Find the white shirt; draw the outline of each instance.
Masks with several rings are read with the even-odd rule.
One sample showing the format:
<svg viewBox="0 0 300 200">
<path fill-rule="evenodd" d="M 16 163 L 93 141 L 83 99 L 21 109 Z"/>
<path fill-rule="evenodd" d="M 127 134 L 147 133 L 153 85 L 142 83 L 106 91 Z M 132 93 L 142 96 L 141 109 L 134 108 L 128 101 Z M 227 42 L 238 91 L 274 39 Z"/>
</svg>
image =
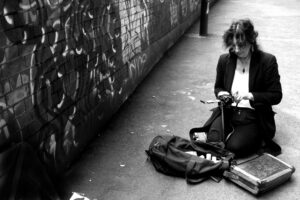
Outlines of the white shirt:
<svg viewBox="0 0 300 200">
<path fill-rule="evenodd" d="M 245 94 L 249 92 L 249 66 L 250 62 L 249 61 L 248 66 L 244 67 L 242 67 L 241 63 L 237 62 L 237 66 L 235 72 L 231 90 L 231 92 L 233 95 L 237 92 L 240 94 Z M 249 108 L 253 109 L 250 104 L 249 100 L 241 100 L 238 105 L 238 107 L 242 107 Z M 232 103 L 232 106 L 236 106 L 236 102 Z M 244 73 L 243 71 L 244 68 Z"/>
</svg>

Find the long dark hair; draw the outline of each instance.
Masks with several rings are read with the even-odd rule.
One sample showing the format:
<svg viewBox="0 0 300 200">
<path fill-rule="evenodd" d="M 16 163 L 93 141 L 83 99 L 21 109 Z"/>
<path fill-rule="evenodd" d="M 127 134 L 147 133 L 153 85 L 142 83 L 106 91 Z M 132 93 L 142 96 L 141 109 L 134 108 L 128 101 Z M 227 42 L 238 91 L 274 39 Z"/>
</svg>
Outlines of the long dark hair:
<svg viewBox="0 0 300 200">
<path fill-rule="evenodd" d="M 255 51 L 259 49 L 256 39 L 258 35 L 258 32 L 254 30 L 254 28 L 253 24 L 250 19 L 241 19 L 236 21 L 235 21 L 230 25 L 229 29 L 225 31 L 223 37 L 223 41 L 225 48 L 229 48 L 229 51 L 232 52 L 233 39 L 235 38 L 238 44 L 242 46 L 243 45 L 247 42 L 251 44 L 253 49 L 251 50 Z"/>
</svg>

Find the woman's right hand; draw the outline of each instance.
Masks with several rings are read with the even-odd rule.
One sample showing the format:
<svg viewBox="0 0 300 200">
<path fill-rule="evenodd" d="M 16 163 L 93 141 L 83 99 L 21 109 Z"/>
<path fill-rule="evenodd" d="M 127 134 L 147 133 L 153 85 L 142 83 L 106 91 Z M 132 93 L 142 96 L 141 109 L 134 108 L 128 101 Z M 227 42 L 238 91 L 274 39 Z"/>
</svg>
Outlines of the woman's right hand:
<svg viewBox="0 0 300 200">
<path fill-rule="evenodd" d="M 226 91 L 220 91 L 217 96 L 219 97 L 225 95 L 230 95 L 230 93 Z"/>
</svg>

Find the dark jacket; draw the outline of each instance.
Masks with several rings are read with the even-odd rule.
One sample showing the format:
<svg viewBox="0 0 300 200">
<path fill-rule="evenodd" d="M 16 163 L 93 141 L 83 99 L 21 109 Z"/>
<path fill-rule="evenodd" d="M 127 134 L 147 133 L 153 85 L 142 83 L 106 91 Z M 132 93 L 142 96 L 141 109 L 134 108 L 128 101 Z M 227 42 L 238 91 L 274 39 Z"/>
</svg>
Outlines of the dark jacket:
<svg viewBox="0 0 300 200">
<path fill-rule="evenodd" d="M 276 59 L 276 57 L 268 53 L 258 50 L 254 52 L 253 51 L 250 63 L 249 76 L 249 90 L 253 95 L 255 101 L 250 101 L 250 105 L 255 109 L 259 122 L 263 136 L 267 141 L 272 139 L 274 137 L 276 129 L 274 117 L 274 113 L 272 109 L 272 105 L 279 104 L 282 98 L 282 92 L 280 80 L 280 76 L 278 72 L 278 65 Z M 230 94 L 236 66 L 237 58 L 235 54 L 231 53 L 227 53 L 220 56 L 217 67 L 217 73 L 215 85 L 215 95 L 217 96 L 218 92 L 223 91 L 228 91 Z"/>
</svg>

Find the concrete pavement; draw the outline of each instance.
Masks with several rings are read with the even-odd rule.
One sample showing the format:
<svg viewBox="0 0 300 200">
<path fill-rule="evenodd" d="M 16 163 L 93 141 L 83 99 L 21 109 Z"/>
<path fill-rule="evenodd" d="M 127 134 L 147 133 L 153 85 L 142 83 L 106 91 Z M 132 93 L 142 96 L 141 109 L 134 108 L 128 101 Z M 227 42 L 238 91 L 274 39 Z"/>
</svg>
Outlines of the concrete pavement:
<svg viewBox="0 0 300 200">
<path fill-rule="evenodd" d="M 215 76 L 215 69 L 219 55 L 225 51 L 222 46 L 221 36 L 233 19 L 247 17 L 253 20 L 255 27 L 259 33 L 259 42 L 262 49 L 276 55 L 278 62 L 284 96 L 281 104 L 275 107 L 276 114 L 277 132 L 275 139 L 282 147 L 283 151 L 279 158 L 295 166 L 296 171 L 290 181 L 274 190 L 259 197 L 259 199 L 282 199 L 289 200 L 300 199 L 299 185 L 300 170 L 300 136 L 300 105 L 297 101 L 300 95 L 300 62 L 299 58 L 300 50 L 300 2 L 296 0 L 275 1 L 267 0 L 244 1 L 240 0 L 220 0 L 210 11 L 209 20 L 209 37 L 198 37 L 199 23 L 196 23 L 164 57 L 146 78 L 108 124 L 105 130 L 90 145 L 68 173 L 62 185 L 67 194 L 74 192 L 80 193 L 90 199 L 107 200 L 148 200 L 157 199 L 167 200 L 224 199 L 228 200 L 237 199 L 255 199 L 257 198 L 233 184 L 224 180 L 218 183 L 209 180 L 197 185 L 187 185 L 184 179 L 171 177 L 158 173 L 148 161 L 144 151 L 149 145 L 152 139 L 159 134 L 172 134 L 187 138 L 190 128 L 202 125 L 210 115 L 210 109 L 214 106 L 200 104 L 199 99 L 214 99 L 213 88 Z"/>
</svg>

